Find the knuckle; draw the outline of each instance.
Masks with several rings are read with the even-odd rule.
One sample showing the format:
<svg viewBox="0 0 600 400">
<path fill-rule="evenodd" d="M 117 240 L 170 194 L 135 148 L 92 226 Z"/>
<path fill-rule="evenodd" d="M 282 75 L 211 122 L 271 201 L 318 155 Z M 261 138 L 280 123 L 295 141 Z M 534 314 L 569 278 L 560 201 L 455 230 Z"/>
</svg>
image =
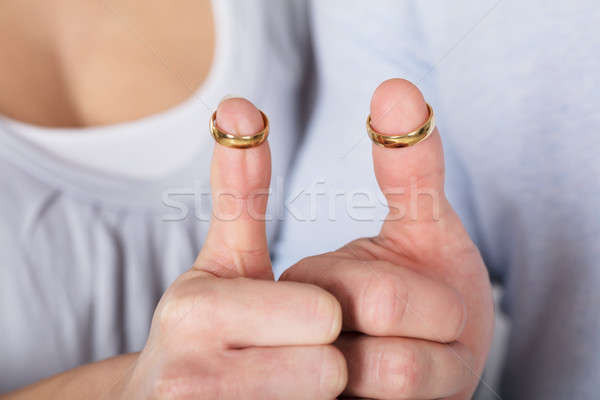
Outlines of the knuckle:
<svg viewBox="0 0 600 400">
<path fill-rule="evenodd" d="M 322 346 L 320 365 L 321 365 L 320 384 L 320 392 L 324 398 L 334 398 L 342 392 L 346 386 L 348 379 L 348 373 L 345 359 L 341 352 L 333 346 L 329 345 L 327 346 Z"/>
<path fill-rule="evenodd" d="M 176 309 L 178 306 L 179 302 L 176 298 L 176 295 L 167 291 L 163 296 L 159 303 L 158 307 L 156 309 L 154 317 L 155 322 L 161 331 L 166 331 L 175 319 L 175 316 L 177 312 Z"/>
<path fill-rule="evenodd" d="M 360 298 L 359 312 L 361 313 L 361 318 L 365 323 L 368 330 L 375 334 L 386 334 L 400 324 L 407 309 L 408 303 L 408 293 L 405 285 L 398 279 L 391 277 L 384 277 L 379 274 L 371 273 L 365 284 L 363 294 Z"/>
<path fill-rule="evenodd" d="M 278 280 L 285 281 L 292 281 L 297 279 L 299 275 L 298 272 L 301 271 L 306 271 L 306 269 L 312 267 L 313 259 L 316 256 L 307 257 L 302 259 L 295 264 L 290 267 L 283 272 Z"/>
<path fill-rule="evenodd" d="M 449 302 L 448 318 L 450 320 L 448 333 L 447 337 L 442 339 L 442 342 L 452 342 L 458 340 L 462 334 L 464 330 L 466 324 L 467 316 L 467 309 L 465 303 L 460 295 L 456 294 L 454 300 Z"/>
<path fill-rule="evenodd" d="M 161 300 L 155 312 L 155 320 L 158 326 L 161 331 L 171 331 L 176 329 L 179 325 L 188 321 L 204 321 L 211 320 L 215 309 L 216 311 L 220 302 L 218 292 L 207 285 L 201 284 L 185 285 L 169 288 Z M 186 318 L 192 315 L 202 318 Z"/>
<path fill-rule="evenodd" d="M 383 349 L 377 352 L 373 355 L 371 368 L 375 373 L 374 380 L 380 385 L 388 387 L 390 391 L 394 395 L 402 398 L 411 397 L 417 394 L 423 372 L 418 359 L 418 356 L 415 350 L 410 348 L 406 348 L 401 351 L 393 352 L 387 352 Z"/>
<path fill-rule="evenodd" d="M 215 372 L 206 373 L 205 369 L 194 363 L 189 360 L 180 360 L 167 364 L 155 380 L 151 388 L 151 399 L 175 399 L 180 400 L 184 399 L 207 398 L 220 398 L 221 388 L 219 384 L 221 380 Z"/>
<path fill-rule="evenodd" d="M 186 394 L 186 386 L 182 379 L 169 376 L 164 377 L 159 377 L 154 383 L 152 390 L 152 394 L 150 397 L 153 399 L 169 400 L 172 399 L 180 399 L 185 398 Z"/>
</svg>

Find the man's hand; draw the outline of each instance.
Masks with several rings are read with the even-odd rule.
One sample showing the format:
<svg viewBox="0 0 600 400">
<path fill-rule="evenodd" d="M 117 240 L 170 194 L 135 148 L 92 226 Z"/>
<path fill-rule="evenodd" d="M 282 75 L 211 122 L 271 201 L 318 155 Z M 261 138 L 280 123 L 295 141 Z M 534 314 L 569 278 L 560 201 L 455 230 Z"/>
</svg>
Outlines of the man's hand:
<svg viewBox="0 0 600 400">
<path fill-rule="evenodd" d="M 342 304 L 344 332 L 335 343 L 345 356 L 350 378 L 344 395 L 377 399 L 469 399 L 479 380 L 491 341 L 493 329 L 493 305 L 488 275 L 479 253 L 444 195 L 444 164 L 441 140 L 436 129 L 428 139 L 412 147 L 395 149 L 373 146 L 374 169 L 380 187 L 386 197 L 390 211 L 378 237 L 358 239 L 333 252 L 303 259 L 284 273 L 280 280 L 313 283 L 331 292 Z M 416 87 L 406 80 L 394 79 L 385 82 L 376 89 L 371 102 L 371 123 L 374 129 L 382 134 L 397 135 L 412 131 L 427 119 L 428 111 L 422 95 Z"/>
<path fill-rule="evenodd" d="M 181 276 L 166 292 L 156 309 L 148 341 L 131 370 L 115 388 L 111 398 L 135 399 L 333 399 L 341 392 L 347 383 L 347 372 L 344 358 L 339 350 L 330 344 L 339 336 L 342 321 L 340 303 L 330 294 L 317 286 L 300 283 L 273 281 L 265 231 L 264 215 L 267 202 L 266 192 L 270 179 L 270 154 L 267 142 L 250 149 L 232 149 L 216 144 L 211 167 L 211 185 L 213 196 L 213 218 L 206 242 L 192 269 Z M 236 135 L 251 135 L 263 129 L 262 116 L 252 104 L 242 99 L 228 99 L 218 107 L 217 124 L 221 129 Z"/>
</svg>

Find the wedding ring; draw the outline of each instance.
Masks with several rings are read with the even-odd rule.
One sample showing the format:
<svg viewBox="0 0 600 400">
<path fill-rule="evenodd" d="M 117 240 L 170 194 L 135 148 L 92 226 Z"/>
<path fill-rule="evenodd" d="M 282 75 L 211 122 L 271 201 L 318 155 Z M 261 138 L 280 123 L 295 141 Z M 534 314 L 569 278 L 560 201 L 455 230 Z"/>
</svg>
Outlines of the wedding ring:
<svg viewBox="0 0 600 400">
<path fill-rule="evenodd" d="M 379 133 L 374 130 L 371 125 L 371 115 L 369 115 L 366 122 L 367 132 L 372 141 L 376 144 L 388 148 L 398 148 L 412 146 L 424 140 L 432 133 L 435 128 L 435 117 L 434 112 L 431 106 L 427 104 L 429 115 L 428 119 L 419 127 L 417 129 L 402 135 L 390 136 Z"/>
<path fill-rule="evenodd" d="M 249 148 L 257 146 L 264 142 L 267 138 L 269 131 L 269 122 L 267 117 L 260 109 L 259 111 L 263 119 L 264 127 L 261 131 L 253 135 L 245 136 L 237 136 L 221 131 L 216 124 L 216 111 L 213 113 L 209 123 L 209 130 L 216 142 L 224 146 L 232 148 Z"/>
</svg>

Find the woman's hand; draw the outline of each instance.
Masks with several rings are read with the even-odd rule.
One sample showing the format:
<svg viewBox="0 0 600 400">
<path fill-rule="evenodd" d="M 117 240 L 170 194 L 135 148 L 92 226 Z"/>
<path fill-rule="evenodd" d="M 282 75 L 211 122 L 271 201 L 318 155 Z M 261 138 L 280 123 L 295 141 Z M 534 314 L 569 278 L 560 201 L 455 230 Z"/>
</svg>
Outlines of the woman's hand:
<svg viewBox="0 0 600 400">
<path fill-rule="evenodd" d="M 213 217 L 206 241 L 192 268 L 177 279 L 167 290 L 156 309 L 147 343 L 139 355 L 126 355 L 75 369 L 6 396 L 11 399 L 47 398 L 76 399 L 84 398 L 121 399 L 333 399 L 340 393 L 347 384 L 347 368 L 341 352 L 330 344 L 339 336 L 342 321 L 340 304 L 332 295 L 317 286 L 293 282 L 274 282 L 266 239 L 264 217 L 270 180 L 270 156 L 268 142 L 244 150 L 227 148 L 216 143 L 212 162 L 211 183 L 213 195 Z M 252 104 L 242 99 L 228 99 L 218 107 L 217 124 L 223 130 L 235 135 L 251 135 L 263 129 L 263 118 Z"/>
<path fill-rule="evenodd" d="M 120 384 L 115 387 L 118 398 L 127 399 L 201 399 L 332 399 L 342 391 L 347 381 L 346 365 L 341 352 L 330 344 L 337 338 L 341 328 L 341 309 L 337 300 L 323 289 L 303 283 L 273 281 L 264 221 L 270 177 L 270 156 L 268 142 L 249 149 L 233 149 L 216 144 L 211 167 L 211 186 L 213 197 L 213 216 L 207 239 L 192 269 L 176 280 L 163 296 L 155 312 L 149 338 L 135 365 Z M 242 99 L 228 99 L 220 105 L 217 112 L 217 125 L 223 130 L 235 135 L 251 135 L 263 129 L 263 118 L 252 104 Z"/>
<path fill-rule="evenodd" d="M 479 380 L 491 341 L 493 329 L 493 304 L 487 271 L 477 249 L 470 239 L 444 194 L 444 164 L 441 140 L 436 129 L 428 139 L 412 147 L 396 149 L 373 146 L 373 158 L 376 177 L 391 209 L 378 237 L 357 239 L 334 252 L 303 259 L 284 273 L 280 280 L 313 283 L 331 292 L 342 304 L 344 332 L 336 343 L 346 358 L 350 378 L 344 395 L 377 399 L 465 399 L 470 398 Z M 419 90 L 409 82 L 399 79 L 384 82 L 376 89 L 371 102 L 371 126 L 380 133 L 394 135 L 412 131 L 429 117 L 426 104 Z"/>
</svg>

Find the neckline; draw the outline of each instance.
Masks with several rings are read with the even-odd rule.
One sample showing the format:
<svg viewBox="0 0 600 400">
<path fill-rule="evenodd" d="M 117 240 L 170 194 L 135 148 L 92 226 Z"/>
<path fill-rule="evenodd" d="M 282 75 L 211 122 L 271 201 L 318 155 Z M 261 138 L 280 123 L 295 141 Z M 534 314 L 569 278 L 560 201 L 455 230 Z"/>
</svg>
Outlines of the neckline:
<svg viewBox="0 0 600 400">
<path fill-rule="evenodd" d="M 114 124 L 76 128 L 65 128 L 45 127 L 16 120 L 0 115 L 0 154 L 10 162 L 33 175 L 49 186 L 64 190 L 77 198 L 102 202 L 113 206 L 133 205 L 140 207 L 161 207 L 160 201 L 166 188 L 173 187 L 179 182 L 189 186 L 199 174 L 187 165 L 169 174 L 163 178 L 153 179 L 144 179 L 113 175 L 82 167 L 59 158 L 17 134 L 14 130 L 24 129 L 41 134 L 68 135 L 97 135 L 112 134 L 117 130 L 135 130 L 159 123 L 176 123 L 182 114 L 193 112 L 201 107 L 201 114 L 206 107 L 210 116 L 211 101 L 218 100 L 217 93 L 219 87 L 223 85 L 227 63 L 235 52 L 232 28 L 232 21 L 228 20 L 226 5 L 219 1 L 213 1 L 212 6 L 215 29 L 215 50 L 209 74 L 200 87 L 186 100 L 166 110 L 134 120 Z M 202 157 L 199 153 L 189 164 Z"/>
<path fill-rule="evenodd" d="M 213 16 L 214 34 L 214 53 L 208 73 L 202 83 L 183 100 L 164 109 L 135 119 L 109 124 L 78 127 L 56 127 L 40 125 L 19 120 L 0 114 L 0 123 L 37 134 L 52 135 L 74 135 L 109 134 L 116 130 L 137 129 L 137 125 L 150 124 L 159 121 L 176 119 L 178 115 L 199 103 L 210 111 L 212 107 L 204 98 L 213 91 L 223 68 L 219 67 L 225 62 L 224 53 L 228 44 L 224 37 L 231 38 L 231 32 L 224 32 L 229 25 L 223 19 L 223 13 L 220 8 L 220 2 L 211 0 L 211 8 Z"/>
</svg>

